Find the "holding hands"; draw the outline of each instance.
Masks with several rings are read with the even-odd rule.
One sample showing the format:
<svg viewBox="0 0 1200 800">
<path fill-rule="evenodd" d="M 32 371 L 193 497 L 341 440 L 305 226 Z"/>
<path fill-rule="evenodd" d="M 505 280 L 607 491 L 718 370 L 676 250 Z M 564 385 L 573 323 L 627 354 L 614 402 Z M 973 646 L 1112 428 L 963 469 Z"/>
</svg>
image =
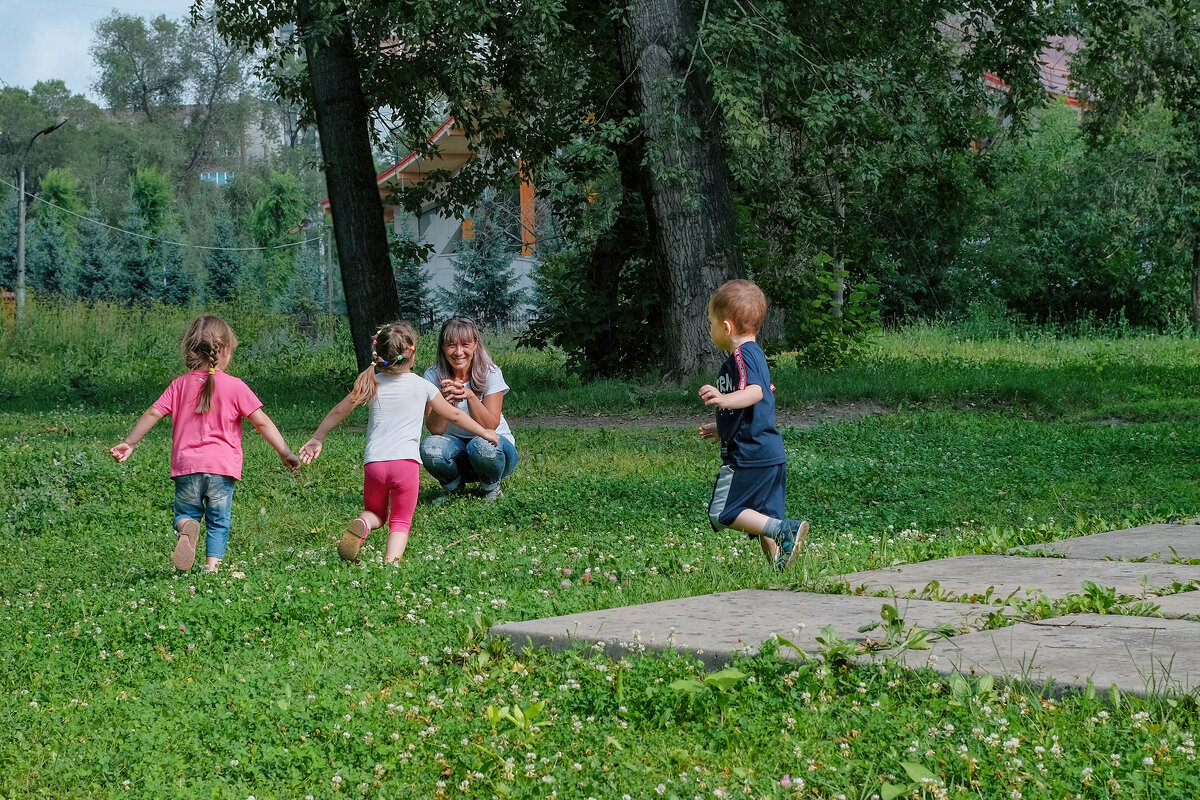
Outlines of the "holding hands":
<svg viewBox="0 0 1200 800">
<path fill-rule="evenodd" d="M 315 438 L 310 438 L 301 448 L 299 452 L 299 458 L 303 463 L 308 464 L 317 458 L 321 452 L 324 443 L 319 439 Z"/>
</svg>

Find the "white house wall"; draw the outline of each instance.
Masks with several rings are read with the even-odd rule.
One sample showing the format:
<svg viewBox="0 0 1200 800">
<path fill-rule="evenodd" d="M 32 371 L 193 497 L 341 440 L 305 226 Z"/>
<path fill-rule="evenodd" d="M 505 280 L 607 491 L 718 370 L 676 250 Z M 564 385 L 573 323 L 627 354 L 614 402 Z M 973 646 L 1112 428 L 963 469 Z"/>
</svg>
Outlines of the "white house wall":
<svg viewBox="0 0 1200 800">
<path fill-rule="evenodd" d="M 428 213 L 422 217 L 427 226 L 420 240 L 433 246 L 433 256 L 423 264 L 423 268 L 430 276 L 428 285 L 431 290 L 454 291 L 455 258 L 463 220 L 456 218 L 448 218 L 436 213 Z M 531 298 L 534 285 L 530 277 L 536 262 L 532 257 L 518 256 L 512 262 L 516 289 L 525 291 L 527 298 Z M 417 225 L 413 215 L 397 212 L 393 224 L 394 231 L 399 235 L 407 228 L 410 233 L 417 233 Z M 516 309 L 519 316 L 523 316 L 532 311 L 532 304 L 527 300 Z"/>
</svg>

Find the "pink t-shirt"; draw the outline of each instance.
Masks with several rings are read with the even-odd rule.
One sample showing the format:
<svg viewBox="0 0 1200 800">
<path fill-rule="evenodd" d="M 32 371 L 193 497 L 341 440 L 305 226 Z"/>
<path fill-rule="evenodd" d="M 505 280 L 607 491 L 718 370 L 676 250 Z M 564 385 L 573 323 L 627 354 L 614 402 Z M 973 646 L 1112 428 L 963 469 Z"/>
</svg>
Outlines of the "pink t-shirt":
<svg viewBox="0 0 1200 800">
<path fill-rule="evenodd" d="M 173 442 L 171 456 L 171 477 L 200 473 L 225 475 L 241 481 L 243 460 L 242 443 L 242 418 L 248 417 L 261 407 L 262 403 L 243 381 L 218 370 L 214 375 L 215 383 L 211 409 L 202 415 L 195 412 L 207 374 L 206 368 L 189 372 L 176 378 L 153 404 L 153 408 L 172 417 Z"/>
</svg>

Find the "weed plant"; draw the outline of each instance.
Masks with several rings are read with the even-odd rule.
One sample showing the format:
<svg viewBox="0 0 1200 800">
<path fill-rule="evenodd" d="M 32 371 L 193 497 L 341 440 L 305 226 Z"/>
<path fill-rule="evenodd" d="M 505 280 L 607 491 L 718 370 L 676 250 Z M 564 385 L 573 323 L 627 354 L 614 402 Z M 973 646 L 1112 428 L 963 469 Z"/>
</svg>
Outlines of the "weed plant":
<svg viewBox="0 0 1200 800">
<path fill-rule="evenodd" d="M 634 384 L 573 383 L 554 354 L 493 347 L 514 391 L 506 399 L 522 454 L 519 466 L 496 504 L 463 498 L 439 507 L 427 502 L 438 493 L 427 477 L 408 552 L 399 565 L 382 565 L 382 536 L 369 538 L 360 564 L 342 564 L 332 549 L 342 527 L 359 510 L 364 432 L 352 423 L 330 436 L 320 460 L 293 477 L 252 430 L 247 435 L 245 481 L 238 488 L 225 570 L 218 576 L 176 575 L 170 561 L 169 425 L 158 425 L 129 461 L 117 466 L 106 453 L 178 370 L 177 340 L 190 314 L 35 307 L 25 328 L 8 322 L 0 339 L 0 797 L 1194 797 L 1200 794 L 1194 731 L 1198 710 L 1192 697 L 1149 698 L 1093 691 L 1055 699 L 1047 691 L 958 679 L 885 665 L 797 662 L 771 646 L 708 673 L 688 654 L 633 654 L 616 660 L 594 649 L 530 651 L 487 636 L 488 624 L 745 588 L 812 588 L 839 573 L 969 552 L 1004 553 L 1011 546 L 1196 515 L 1199 428 L 1188 416 L 1157 418 L 1155 403 L 1185 403 L 1183 378 L 1153 377 L 1195 368 L 1188 341 L 1113 339 L 1086 396 L 1066 399 L 1054 414 L 1043 398 L 1063 397 L 1049 385 L 1033 400 L 975 395 L 944 376 L 976 363 L 981 375 L 1003 362 L 1011 383 L 1054 384 L 1104 342 L 976 342 L 960 357 L 937 329 L 891 333 L 874 343 L 865 363 L 822 377 L 810 400 L 870 396 L 853 386 L 883 390 L 879 364 L 920 364 L 898 378 L 907 394 L 927 399 L 896 414 L 787 432 L 789 506 L 813 521 L 814 535 L 797 571 L 783 582 L 732 532 L 712 533 L 704 516 L 718 455 L 690 429 L 565 429 L 524 425 L 522 418 L 553 409 L 557 384 L 583 413 L 623 385 L 643 408 L 685 408 L 671 393 L 642 392 Z M 304 331 L 295 324 L 228 313 L 241 340 L 231 371 L 246 378 L 295 447 L 348 388 L 354 360 L 344 352 L 344 329 Z M 1154 390 L 1141 398 L 1122 378 L 1139 369 Z M 433 357 L 427 336 L 417 362 Z"/>
</svg>

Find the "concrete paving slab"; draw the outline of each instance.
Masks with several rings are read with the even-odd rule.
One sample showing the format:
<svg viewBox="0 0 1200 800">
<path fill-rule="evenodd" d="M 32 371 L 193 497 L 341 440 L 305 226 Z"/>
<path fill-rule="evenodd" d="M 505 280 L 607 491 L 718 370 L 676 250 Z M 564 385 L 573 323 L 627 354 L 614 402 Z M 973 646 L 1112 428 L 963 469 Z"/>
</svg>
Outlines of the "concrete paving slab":
<svg viewBox="0 0 1200 800">
<path fill-rule="evenodd" d="M 1023 597 L 1040 592 L 1052 599 L 1082 593 L 1082 581 L 1089 580 L 1104 588 L 1115 588 L 1118 594 L 1140 597 L 1176 583 L 1187 584 L 1200 580 L 1200 566 L 1137 562 L 987 555 L 967 555 L 843 575 L 840 579 L 847 582 L 853 592 L 861 588 L 868 593 L 891 591 L 900 596 L 923 594 L 933 581 L 937 581 L 939 594 L 953 600 L 963 596 L 982 598 L 992 589 L 990 602 L 1000 602 L 1014 592 Z"/>
<path fill-rule="evenodd" d="M 517 649 L 527 644 L 559 650 L 571 648 L 576 642 L 600 643 L 614 659 L 639 650 L 690 650 L 710 669 L 727 664 L 734 653 L 753 651 L 777 633 L 811 654 L 820 651 L 815 638 L 823 626 L 832 624 L 840 638 L 864 643 L 868 637 L 882 639 L 881 631 L 859 632 L 860 627 L 880 620 L 884 598 L 758 590 L 743 590 L 647 604 L 495 625 L 490 630 L 491 635 L 507 637 Z M 963 632 L 978 626 L 978 618 L 989 610 L 979 605 L 920 600 L 899 600 L 896 604 L 905 624 L 930 630 L 943 623 Z M 781 655 L 795 655 L 788 648 Z M 800 634 L 793 631 L 803 623 Z"/>
<path fill-rule="evenodd" d="M 1154 598 L 1152 601 L 1160 606 L 1159 612 L 1165 617 L 1169 618 L 1192 617 L 1200 618 L 1200 591 L 1191 591 Z"/>
<path fill-rule="evenodd" d="M 1144 560 L 1179 563 L 1200 562 L 1200 524 L 1155 524 L 1128 529 L 1066 539 L 1055 542 L 1015 549 L 1014 552 L 1021 552 L 1064 555 L 1069 558 L 1094 559 Z"/>
<path fill-rule="evenodd" d="M 1102 693 L 1114 684 L 1123 692 L 1144 696 L 1170 690 L 1188 693 L 1200 686 L 1200 621 L 1086 614 L 1046 620 L 937 640 L 930 651 L 907 651 L 895 659 L 912 667 L 930 666 L 939 673 L 988 674 L 1007 680 L 1026 680 L 1039 686 L 1053 679 L 1054 693 L 1085 689 L 1089 678 Z"/>
</svg>

